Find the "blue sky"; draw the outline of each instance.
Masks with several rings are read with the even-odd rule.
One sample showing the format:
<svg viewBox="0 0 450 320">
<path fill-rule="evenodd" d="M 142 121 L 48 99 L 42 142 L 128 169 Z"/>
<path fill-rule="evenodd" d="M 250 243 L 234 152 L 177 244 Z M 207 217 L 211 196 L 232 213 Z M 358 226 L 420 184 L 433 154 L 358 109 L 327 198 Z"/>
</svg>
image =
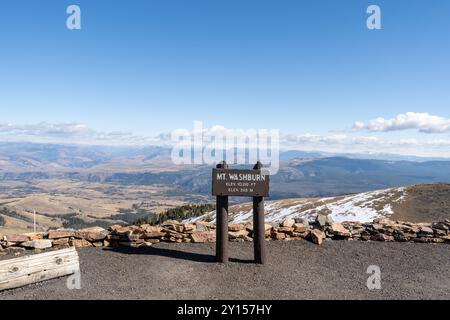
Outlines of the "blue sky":
<svg viewBox="0 0 450 320">
<path fill-rule="evenodd" d="M 194 120 L 202 120 L 206 126 L 221 125 L 228 128 L 274 128 L 291 135 L 325 136 L 343 134 L 352 137 L 375 137 L 381 139 L 417 139 L 421 141 L 450 141 L 446 127 L 450 114 L 450 2 L 446 0 L 382 1 L 347 0 L 343 1 L 187 0 L 49 0 L 43 1 L 3 0 L 0 4 L 0 123 L 16 126 L 29 126 L 44 122 L 52 124 L 81 123 L 96 131 L 104 132 L 119 131 L 141 136 L 150 136 L 180 128 L 191 128 Z M 367 124 L 371 120 L 381 116 L 387 121 L 407 112 L 439 117 L 439 120 L 425 116 L 408 126 L 394 124 L 378 131 Z M 79 4 L 82 14 L 82 29 L 69 31 L 66 27 L 66 7 L 71 4 Z M 367 30 L 366 25 L 366 8 L 371 4 L 379 4 L 382 14 L 382 30 Z M 425 130 L 427 126 L 440 125 L 444 130 Z M 354 125 L 357 120 L 364 123 L 355 133 Z"/>
</svg>

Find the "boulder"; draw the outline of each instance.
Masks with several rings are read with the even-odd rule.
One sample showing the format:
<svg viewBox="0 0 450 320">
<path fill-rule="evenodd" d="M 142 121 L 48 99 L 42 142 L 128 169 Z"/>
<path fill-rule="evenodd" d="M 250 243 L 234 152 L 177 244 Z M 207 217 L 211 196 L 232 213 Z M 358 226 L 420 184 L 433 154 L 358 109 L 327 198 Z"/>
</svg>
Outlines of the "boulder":
<svg viewBox="0 0 450 320">
<path fill-rule="evenodd" d="M 184 227 L 184 231 L 187 232 L 192 232 L 196 230 L 196 225 L 194 224 L 185 224 Z"/>
<path fill-rule="evenodd" d="M 326 237 L 325 233 L 322 231 L 317 229 L 313 229 L 310 234 L 311 240 L 313 243 L 320 245 L 322 244 Z"/>
<path fill-rule="evenodd" d="M 440 222 L 435 222 L 437 223 L 433 223 L 432 226 L 433 229 L 436 229 L 448 231 L 449 230 L 449 226 L 447 224 Z"/>
<path fill-rule="evenodd" d="M 288 218 L 284 220 L 281 224 L 282 227 L 286 227 L 290 228 L 291 227 L 295 224 L 295 220 L 291 218 Z"/>
<path fill-rule="evenodd" d="M 319 226 L 323 228 L 328 225 L 329 225 L 334 222 L 333 221 L 332 217 L 329 215 L 322 214 L 318 214 L 317 219 L 316 217 L 316 222 Z"/>
<path fill-rule="evenodd" d="M 333 235 L 343 237 L 351 237 L 351 234 L 349 230 L 345 228 L 342 224 L 334 222 L 335 223 L 331 223 L 330 227 L 328 229 Z"/>
<path fill-rule="evenodd" d="M 196 223 L 195 221 L 196 231 L 200 231 L 204 232 L 205 231 L 209 231 L 214 226 L 211 223 L 203 221 L 197 221 Z"/>
<path fill-rule="evenodd" d="M 44 249 L 51 248 L 52 246 L 52 240 L 44 239 L 41 239 L 37 240 L 33 240 L 25 242 L 24 242 L 21 244 L 23 247 L 35 249 Z"/>
<path fill-rule="evenodd" d="M 305 225 L 304 223 L 295 223 L 293 226 L 294 231 L 296 232 L 303 233 L 307 231 L 309 227 L 309 225 Z"/>
<path fill-rule="evenodd" d="M 56 239 L 52 240 L 53 247 L 54 246 L 58 246 L 66 244 L 68 244 L 69 240 L 69 238 L 58 238 L 60 239 Z"/>
<path fill-rule="evenodd" d="M 148 232 L 141 235 L 141 238 L 146 239 L 158 239 L 163 237 L 167 234 L 164 232 L 155 231 L 153 232 Z"/>
<path fill-rule="evenodd" d="M 77 238 L 81 239 L 85 239 L 91 242 L 95 242 L 104 240 L 107 236 L 108 234 L 107 230 L 104 229 L 100 227 L 92 227 L 90 228 L 86 228 L 76 231 L 75 236 Z"/>
<path fill-rule="evenodd" d="M 420 230 L 418 234 L 419 237 L 432 237 L 434 234 L 434 232 L 432 228 L 426 226 L 422 226 L 418 228 Z"/>
<path fill-rule="evenodd" d="M 303 218 L 295 218 L 295 222 L 298 223 L 302 224 L 308 227 L 309 227 L 309 221 L 307 219 Z"/>
<path fill-rule="evenodd" d="M 245 238 L 250 233 L 246 230 L 240 230 L 238 231 L 229 231 L 228 234 L 230 239 Z"/>
<path fill-rule="evenodd" d="M 195 232 L 190 235 L 190 237 L 194 243 L 214 242 L 216 239 L 216 235 L 215 231 L 203 231 L 201 232 Z"/>
<path fill-rule="evenodd" d="M 393 224 L 393 221 L 389 220 L 391 219 L 381 217 L 382 218 L 377 218 L 373 220 L 373 223 L 378 224 L 384 225 L 388 225 Z"/>
<path fill-rule="evenodd" d="M 69 241 L 70 246 L 82 248 L 80 247 L 92 247 L 92 244 L 88 241 L 84 239 L 74 239 Z"/>
<path fill-rule="evenodd" d="M 20 243 L 30 241 L 30 237 L 26 235 L 22 235 L 15 234 L 11 235 L 7 235 L 6 237 L 6 240 L 9 242 Z"/>
<path fill-rule="evenodd" d="M 286 234 L 281 232 L 273 232 L 272 234 L 272 238 L 275 240 L 284 240 L 286 238 Z"/>
<path fill-rule="evenodd" d="M 174 225 L 174 230 L 180 233 L 184 232 L 184 230 L 185 230 L 183 225 Z"/>
<path fill-rule="evenodd" d="M 67 238 L 75 236 L 75 231 L 71 230 L 50 230 L 48 233 L 48 239 L 52 239 Z"/>
<path fill-rule="evenodd" d="M 44 233 L 38 232 L 34 233 L 34 232 L 30 233 L 26 233 L 25 235 L 29 237 L 30 240 L 37 240 L 44 239 Z"/>
<path fill-rule="evenodd" d="M 233 232 L 240 231 L 245 229 L 245 225 L 243 224 L 229 224 L 228 226 L 228 230 Z"/>
<path fill-rule="evenodd" d="M 153 226 L 146 224 L 148 225 L 145 225 L 141 226 L 142 230 L 146 233 L 155 232 L 160 232 L 162 229 L 162 227 L 157 226 Z"/>
<path fill-rule="evenodd" d="M 279 228 L 275 228 L 276 233 L 277 232 L 280 232 L 288 234 L 293 232 L 294 230 L 294 228 L 292 227 L 277 227 Z"/>
<path fill-rule="evenodd" d="M 373 235 L 371 238 L 371 240 L 378 241 L 395 241 L 394 236 L 387 235 L 382 233 L 380 233 Z"/>
</svg>

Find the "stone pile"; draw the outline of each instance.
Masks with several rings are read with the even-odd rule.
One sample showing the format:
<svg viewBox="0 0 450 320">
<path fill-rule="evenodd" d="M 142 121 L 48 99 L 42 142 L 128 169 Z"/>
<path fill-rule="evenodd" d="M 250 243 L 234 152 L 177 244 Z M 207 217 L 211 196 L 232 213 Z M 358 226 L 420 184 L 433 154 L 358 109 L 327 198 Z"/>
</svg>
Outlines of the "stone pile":
<svg viewBox="0 0 450 320">
<path fill-rule="evenodd" d="M 176 221 L 170 220 L 158 226 L 153 226 L 146 224 L 138 226 L 129 226 L 113 225 L 108 230 L 98 227 L 87 228 L 79 230 L 59 229 L 41 233 L 32 233 L 17 235 L 0 236 L 0 254 L 12 253 L 17 255 L 28 249 L 38 251 L 50 248 L 63 249 L 71 246 L 80 247 L 141 247 L 150 246 L 158 242 L 194 243 L 215 242 L 215 224 L 202 221 L 191 223 L 180 223 Z M 278 224 L 265 224 L 265 232 L 266 240 L 282 240 L 287 241 L 304 239 L 320 245 L 326 240 L 396 241 L 401 242 L 444 243 L 450 243 L 450 220 L 433 223 L 414 223 L 381 219 L 377 219 L 370 223 L 348 222 L 338 223 L 333 221 L 329 215 L 319 215 L 315 221 L 311 222 L 304 219 L 287 219 Z M 253 241 L 253 227 L 251 223 L 234 223 L 229 225 L 229 241 Z"/>
</svg>

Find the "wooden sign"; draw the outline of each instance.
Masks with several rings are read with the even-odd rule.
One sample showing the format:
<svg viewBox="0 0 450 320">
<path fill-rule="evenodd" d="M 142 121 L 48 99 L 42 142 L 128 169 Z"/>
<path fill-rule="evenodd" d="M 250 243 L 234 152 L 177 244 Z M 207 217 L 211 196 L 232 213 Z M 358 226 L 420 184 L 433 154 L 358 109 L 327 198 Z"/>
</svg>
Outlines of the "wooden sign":
<svg viewBox="0 0 450 320">
<path fill-rule="evenodd" d="M 212 174 L 212 194 L 216 196 L 234 196 L 257 197 L 265 197 L 269 195 L 269 182 L 270 176 L 261 170 L 256 169 L 252 170 L 226 169 L 218 168 L 214 168 Z"/>
<path fill-rule="evenodd" d="M 229 169 L 226 161 L 222 161 L 212 171 L 212 194 L 216 196 L 216 262 L 228 263 L 228 240 L 229 236 L 228 229 L 228 196 L 242 196 L 253 197 L 253 238 L 255 262 L 264 265 L 266 260 L 265 247 L 264 199 L 269 193 L 269 174 L 262 170 L 262 164 L 258 161 L 255 165 L 252 170 Z"/>
</svg>

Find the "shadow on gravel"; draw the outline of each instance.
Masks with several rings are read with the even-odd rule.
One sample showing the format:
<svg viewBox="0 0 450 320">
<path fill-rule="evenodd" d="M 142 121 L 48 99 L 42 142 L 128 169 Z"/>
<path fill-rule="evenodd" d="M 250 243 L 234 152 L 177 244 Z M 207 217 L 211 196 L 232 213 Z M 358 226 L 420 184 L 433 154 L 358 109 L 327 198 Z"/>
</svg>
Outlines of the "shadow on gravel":
<svg viewBox="0 0 450 320">
<path fill-rule="evenodd" d="M 111 251 L 118 252 L 124 254 L 134 254 L 151 255 L 155 255 L 178 259 L 188 260 L 198 262 L 212 263 L 216 263 L 215 256 L 211 255 L 198 253 L 188 252 L 170 249 L 153 247 L 134 248 L 122 247 L 118 247 L 116 248 L 104 248 L 103 250 L 107 251 Z M 229 258 L 229 262 L 244 263 L 254 263 L 254 260 L 248 260 L 236 258 Z"/>
</svg>

